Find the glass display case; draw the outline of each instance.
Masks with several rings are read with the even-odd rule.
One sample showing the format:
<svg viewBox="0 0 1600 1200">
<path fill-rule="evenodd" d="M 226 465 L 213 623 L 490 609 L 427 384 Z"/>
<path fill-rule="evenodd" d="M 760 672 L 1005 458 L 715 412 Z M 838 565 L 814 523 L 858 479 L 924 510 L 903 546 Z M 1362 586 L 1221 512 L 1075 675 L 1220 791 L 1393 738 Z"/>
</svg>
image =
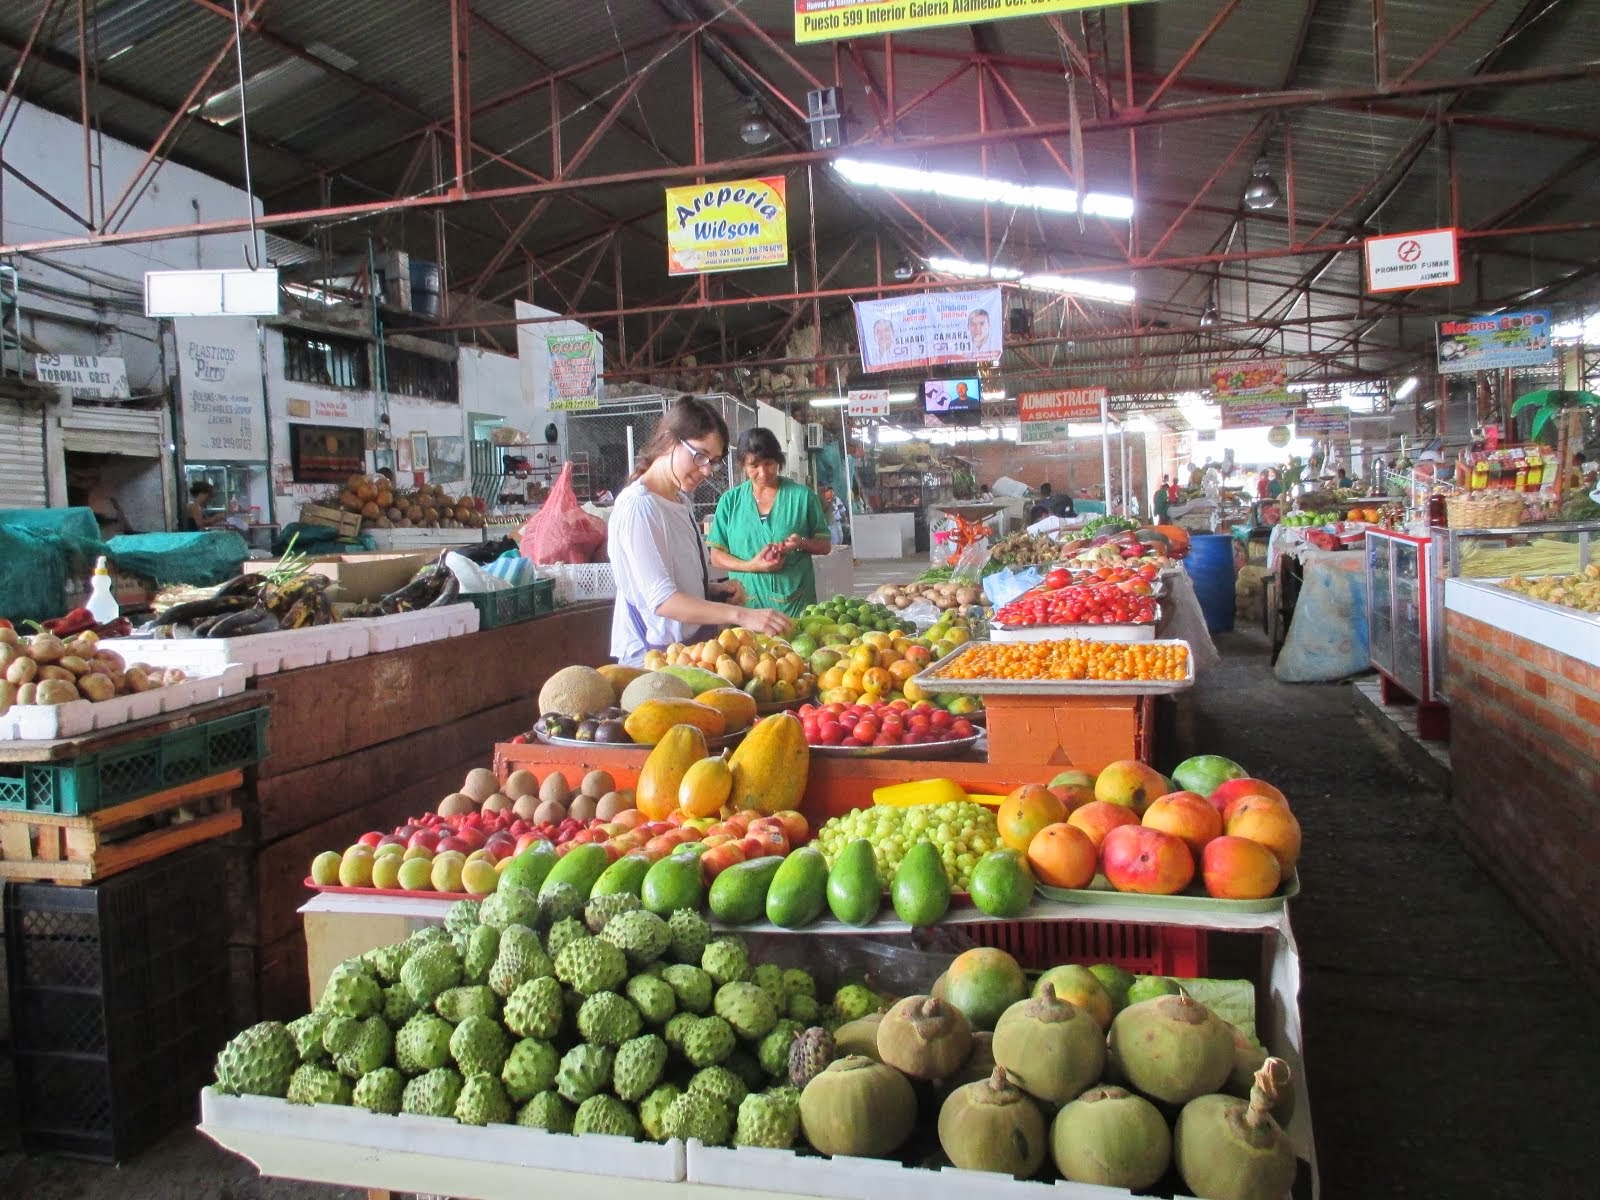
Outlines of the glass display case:
<svg viewBox="0 0 1600 1200">
<path fill-rule="evenodd" d="M 1384 703 L 1415 702 L 1418 710 L 1418 729 L 1423 737 L 1438 741 L 1448 737 L 1448 712 L 1438 687 L 1440 676 L 1435 669 L 1435 648 L 1442 640 L 1442 632 L 1436 628 L 1442 617 L 1436 588 L 1431 585 L 1430 537 L 1370 529 L 1366 537 L 1369 653 L 1371 664 L 1380 672 Z"/>
</svg>

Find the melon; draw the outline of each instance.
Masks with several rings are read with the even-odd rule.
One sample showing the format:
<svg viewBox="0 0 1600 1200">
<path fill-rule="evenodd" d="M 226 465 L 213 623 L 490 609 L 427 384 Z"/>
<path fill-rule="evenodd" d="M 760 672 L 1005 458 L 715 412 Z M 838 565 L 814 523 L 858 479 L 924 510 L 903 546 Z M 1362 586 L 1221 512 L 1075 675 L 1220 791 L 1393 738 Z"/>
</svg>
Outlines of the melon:
<svg viewBox="0 0 1600 1200">
<path fill-rule="evenodd" d="M 649 672 L 628 683 L 621 693 L 620 705 L 625 712 L 631 712 L 651 700 L 693 700 L 694 693 L 690 685 L 677 677 L 660 672 Z"/>
<path fill-rule="evenodd" d="M 575 717 L 590 716 L 612 705 L 615 697 L 612 687 L 599 672 L 587 666 L 575 665 L 560 669 L 546 681 L 539 694 L 538 707 L 540 714 L 555 713 Z"/>
</svg>

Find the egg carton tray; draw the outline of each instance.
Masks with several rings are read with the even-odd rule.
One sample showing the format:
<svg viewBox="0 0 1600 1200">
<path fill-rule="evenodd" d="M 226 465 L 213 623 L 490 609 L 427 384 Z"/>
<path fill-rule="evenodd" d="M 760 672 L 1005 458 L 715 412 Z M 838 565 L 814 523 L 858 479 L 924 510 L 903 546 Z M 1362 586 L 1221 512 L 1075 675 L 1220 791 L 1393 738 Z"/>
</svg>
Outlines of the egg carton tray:
<svg viewBox="0 0 1600 1200">
<path fill-rule="evenodd" d="M 103 644 L 121 654 L 127 662 L 143 662 L 153 666 L 176 667 L 198 674 L 218 674 L 230 666 L 243 666 L 250 677 L 260 676 L 359 657 L 371 652 L 372 637 L 368 627 L 353 621 L 321 626 L 221 639 L 109 639 Z"/>
<path fill-rule="evenodd" d="M 139 721 L 240 694 L 246 689 L 247 671 L 236 664 L 172 685 L 97 702 L 82 699 L 61 705 L 15 705 L 0 716 L 0 741 L 47 740 L 74 737 Z M 154 666 L 148 659 L 129 657 L 129 664 L 141 662 Z M 101 643 L 113 647 L 117 639 Z"/>
<path fill-rule="evenodd" d="M 377 617 L 352 619 L 348 624 L 363 627 L 369 632 L 369 653 L 381 653 L 477 632 L 480 626 L 480 613 L 476 607 L 468 602 Z"/>
</svg>

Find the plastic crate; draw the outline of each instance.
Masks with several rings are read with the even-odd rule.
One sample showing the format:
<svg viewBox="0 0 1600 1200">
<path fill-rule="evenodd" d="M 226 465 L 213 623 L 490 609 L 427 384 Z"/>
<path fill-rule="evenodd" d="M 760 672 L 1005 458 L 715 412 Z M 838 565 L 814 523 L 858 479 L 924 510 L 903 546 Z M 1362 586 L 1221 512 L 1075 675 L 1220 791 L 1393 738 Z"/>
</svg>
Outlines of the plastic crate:
<svg viewBox="0 0 1600 1200">
<path fill-rule="evenodd" d="M 267 753 L 268 708 L 261 707 L 58 763 L 0 764 L 0 808 L 67 815 L 81 815 L 259 762 Z"/>
<path fill-rule="evenodd" d="M 526 585 L 465 596 L 480 613 L 480 630 L 487 630 L 527 620 L 554 611 L 554 581 L 545 578 Z"/>
<path fill-rule="evenodd" d="M 110 1161 L 127 1159 L 176 1126 L 194 1120 L 199 1090 L 209 1079 L 216 1054 L 228 1036 L 225 912 L 217 900 L 224 886 L 223 854 L 214 846 L 200 846 L 92 886 L 71 889 L 36 883 L 8 884 L 5 890 L 6 958 L 19 1126 L 26 1151 L 62 1153 Z"/>
<path fill-rule="evenodd" d="M 564 605 L 587 601 L 614 599 L 616 592 L 612 563 L 607 562 L 574 564 L 541 564 L 539 570 L 550 574 L 555 583 L 555 603 Z"/>
<path fill-rule="evenodd" d="M 1113 963 L 1133 973 L 1195 978 L 1206 976 L 1206 930 L 1190 927 L 1087 921 L 998 921 L 962 924 L 959 929 L 979 945 L 1003 949 L 1012 955 L 1025 970 L 1044 970 L 1063 963 Z"/>
</svg>

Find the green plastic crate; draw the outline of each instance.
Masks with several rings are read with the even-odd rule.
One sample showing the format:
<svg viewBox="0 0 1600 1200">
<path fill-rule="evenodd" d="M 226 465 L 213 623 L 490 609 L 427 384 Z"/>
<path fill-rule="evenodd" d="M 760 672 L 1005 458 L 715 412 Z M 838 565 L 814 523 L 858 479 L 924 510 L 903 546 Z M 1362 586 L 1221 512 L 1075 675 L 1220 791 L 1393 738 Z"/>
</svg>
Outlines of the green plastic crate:
<svg viewBox="0 0 1600 1200">
<path fill-rule="evenodd" d="M 267 756 L 268 708 L 261 707 L 59 763 L 41 764 L 0 764 L 0 809 L 67 815 L 81 815 L 256 763 Z"/>
<path fill-rule="evenodd" d="M 531 619 L 554 611 L 554 580 L 542 579 L 526 585 L 466 596 L 480 612 L 480 630 L 487 630 Z"/>
</svg>

